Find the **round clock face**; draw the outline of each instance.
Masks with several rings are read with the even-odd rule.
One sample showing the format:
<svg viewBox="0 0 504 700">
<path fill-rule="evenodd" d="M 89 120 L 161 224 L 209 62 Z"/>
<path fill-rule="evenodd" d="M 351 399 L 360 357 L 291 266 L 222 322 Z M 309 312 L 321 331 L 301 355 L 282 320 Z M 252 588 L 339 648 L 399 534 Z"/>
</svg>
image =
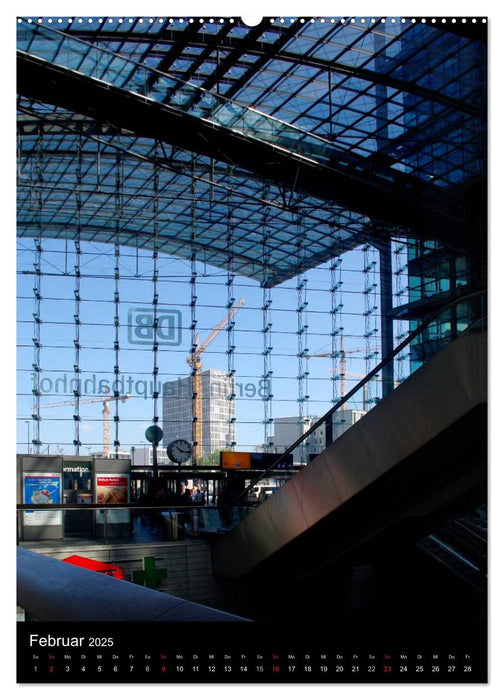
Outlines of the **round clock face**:
<svg viewBox="0 0 504 700">
<path fill-rule="evenodd" d="M 187 461 L 191 458 L 191 446 L 189 442 L 184 439 L 177 439 L 169 444 L 167 448 L 167 453 L 169 458 L 176 463 L 181 464 Z"/>
</svg>

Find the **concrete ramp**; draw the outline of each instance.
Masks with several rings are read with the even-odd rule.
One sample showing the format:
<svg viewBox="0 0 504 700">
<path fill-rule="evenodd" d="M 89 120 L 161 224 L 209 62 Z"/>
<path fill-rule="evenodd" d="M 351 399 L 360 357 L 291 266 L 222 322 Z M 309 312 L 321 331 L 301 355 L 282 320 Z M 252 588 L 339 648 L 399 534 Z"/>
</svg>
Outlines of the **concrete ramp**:
<svg viewBox="0 0 504 700">
<path fill-rule="evenodd" d="M 230 532 L 213 543 L 214 572 L 221 576 L 237 579 L 289 549 L 291 562 L 296 560 L 295 542 L 305 542 L 304 552 L 311 556 L 306 534 L 313 531 L 329 540 L 333 556 L 336 550 L 351 547 L 353 541 L 380 527 L 393 516 L 397 523 L 405 512 L 419 514 L 445 503 L 458 494 L 470 490 L 484 479 L 485 469 L 487 378 L 487 342 L 486 333 L 459 338 L 451 343 L 409 378 L 284 486 Z M 330 519 L 341 510 L 346 516 L 345 523 Z M 359 502 L 357 497 L 365 493 L 368 498 Z M 331 521 L 331 529 L 319 527 Z M 322 543 L 311 542 L 316 547 Z"/>
</svg>

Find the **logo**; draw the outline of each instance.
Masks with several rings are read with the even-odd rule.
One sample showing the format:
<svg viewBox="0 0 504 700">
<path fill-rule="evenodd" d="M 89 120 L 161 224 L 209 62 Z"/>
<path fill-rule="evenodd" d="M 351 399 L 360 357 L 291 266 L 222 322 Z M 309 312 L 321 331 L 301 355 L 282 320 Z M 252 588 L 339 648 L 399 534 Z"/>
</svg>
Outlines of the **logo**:
<svg viewBox="0 0 504 700">
<path fill-rule="evenodd" d="M 175 309 L 164 309 L 159 311 L 155 320 L 154 312 L 151 307 L 131 307 L 128 312 L 128 340 L 130 344 L 153 344 L 155 341 L 158 345 L 173 346 L 177 346 L 181 344 L 182 328 L 182 316 L 180 311 Z"/>
</svg>

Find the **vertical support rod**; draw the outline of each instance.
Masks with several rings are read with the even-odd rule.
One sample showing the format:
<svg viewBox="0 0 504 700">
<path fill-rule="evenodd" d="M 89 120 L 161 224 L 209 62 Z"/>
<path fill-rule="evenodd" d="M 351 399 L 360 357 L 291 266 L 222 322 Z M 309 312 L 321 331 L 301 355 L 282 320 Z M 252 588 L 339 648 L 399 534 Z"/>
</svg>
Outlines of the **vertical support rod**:
<svg viewBox="0 0 504 700">
<path fill-rule="evenodd" d="M 119 433 L 120 418 L 119 414 L 120 358 L 120 257 L 120 237 L 122 206 L 122 160 L 119 148 L 116 155 L 115 201 L 115 232 L 114 255 L 114 368 L 114 374 L 115 378 L 114 391 L 114 424 L 115 428 L 114 435 L 114 455 L 117 460 L 118 452 L 120 444 Z M 120 135 L 118 135 L 118 143 L 120 139 Z"/>
<path fill-rule="evenodd" d="M 191 210 L 192 218 L 190 235 L 191 241 L 191 266 L 190 289 L 191 331 L 191 350 L 190 355 L 191 377 L 191 410 L 192 426 L 191 430 L 192 446 L 192 462 L 195 466 L 202 455 L 202 430 L 200 410 L 201 403 L 201 389 L 200 360 L 197 354 L 198 340 L 196 311 L 197 299 L 197 285 L 196 240 L 197 200 L 196 181 L 194 176 L 191 180 Z M 193 158 L 193 173 L 195 168 L 195 158 Z"/>
<path fill-rule="evenodd" d="M 342 384 L 340 374 L 340 370 L 342 355 L 340 354 L 344 351 L 343 334 L 344 330 L 342 313 L 343 305 L 342 284 L 343 286 L 342 271 L 342 257 L 331 259 L 330 268 L 330 303 L 331 325 L 331 371 L 332 393 L 332 401 L 333 405 L 338 402 L 342 395 L 340 388 Z M 334 417 L 332 414 L 326 422 L 325 431 L 325 443 L 326 447 L 333 443 L 333 427 Z"/>
<path fill-rule="evenodd" d="M 365 325 L 365 373 L 368 374 L 375 363 L 379 352 L 377 346 L 378 332 L 377 321 L 378 303 L 377 299 L 378 287 L 376 272 L 377 261 L 374 256 L 376 252 L 368 242 L 363 247 L 364 263 L 363 272 L 365 309 L 364 313 Z M 363 388 L 363 409 L 367 410 L 379 399 L 376 395 L 378 391 L 377 381 L 370 380 Z"/>
<path fill-rule="evenodd" d="M 234 334 L 235 322 L 231 317 L 227 327 L 227 357 L 228 369 L 227 373 L 228 383 L 228 392 L 227 396 L 228 406 L 228 416 L 227 421 L 228 429 L 226 441 L 226 447 L 231 450 L 234 450 L 236 443 L 236 418 L 235 374 L 236 370 L 234 365 L 235 349 L 235 343 Z M 235 302 L 234 289 L 234 277 L 233 236 L 234 231 L 231 222 L 231 209 L 229 206 L 228 213 L 228 222 L 227 245 L 228 256 L 227 263 L 227 278 L 226 282 L 227 290 L 227 308 L 229 314 Z"/>
<path fill-rule="evenodd" d="M 332 82 L 332 73 L 330 68 L 328 71 L 328 93 L 329 115 L 329 138 L 332 139 L 333 135 L 332 129 L 333 125 L 333 110 L 332 93 L 333 89 Z"/>
<path fill-rule="evenodd" d="M 393 306 L 392 254 L 391 240 L 381 240 L 377 247 L 379 254 L 379 263 L 381 334 L 381 355 L 382 359 L 392 352 L 394 343 L 394 334 L 392 310 Z M 376 108 L 375 112 L 376 118 L 377 146 L 378 153 L 388 148 L 390 143 L 389 128 L 391 120 L 389 112 L 389 103 L 386 85 L 376 84 L 374 88 L 376 100 Z M 381 33 L 377 32 L 373 34 L 375 51 L 377 58 L 377 70 L 386 70 L 387 59 L 385 53 L 386 37 Z M 382 369 L 382 397 L 384 398 L 394 390 L 394 363 Z"/>
<path fill-rule="evenodd" d="M 304 434 L 309 423 L 309 416 L 307 415 L 308 387 L 308 368 L 307 364 L 308 342 L 308 325 L 306 311 L 308 305 L 307 294 L 307 279 L 301 271 L 304 266 L 304 253 L 300 221 L 298 219 L 298 233 L 297 240 L 298 256 L 297 293 L 297 321 L 298 351 L 297 355 L 298 359 L 298 413 L 299 435 Z M 300 464 L 307 464 L 308 461 L 307 446 L 306 442 L 302 442 L 299 447 L 300 451 Z"/>
<path fill-rule="evenodd" d="M 266 226 L 269 209 L 264 211 L 263 224 L 262 253 L 263 275 L 262 290 L 263 288 L 262 309 L 263 359 L 263 393 L 262 397 L 263 403 L 263 451 L 270 452 L 273 446 L 271 428 L 273 423 L 272 410 L 272 397 L 271 384 L 273 371 L 272 366 L 272 324 L 271 307 L 272 303 L 271 290 L 268 285 L 268 273 L 270 261 L 270 254 L 269 231 Z M 267 197 L 266 190 L 263 197 Z"/>
<path fill-rule="evenodd" d="M 271 362 L 272 344 L 272 337 L 271 306 L 272 302 L 270 289 L 263 286 L 262 312 L 263 354 L 263 407 L 264 411 L 263 424 L 263 448 L 265 452 L 269 452 L 273 445 L 271 431 L 271 427 L 273 422 L 272 411 L 272 395 L 271 388 L 272 366 Z"/>
<path fill-rule="evenodd" d="M 34 371 L 32 388 L 33 398 L 32 416 L 33 424 L 33 437 L 32 442 L 35 454 L 40 454 L 41 441 L 40 436 L 40 421 L 41 343 L 41 322 L 42 254 L 42 212 L 43 204 L 42 195 L 43 173 L 43 156 L 44 152 L 43 139 L 43 126 L 40 125 L 37 141 L 37 156 L 34 175 L 36 196 L 37 196 L 36 219 L 37 226 L 35 239 L 34 280 L 33 290 L 35 299 L 33 315 L 34 319 L 33 336 L 34 356 L 33 367 Z"/>
<path fill-rule="evenodd" d="M 394 267 L 392 274 L 394 281 L 394 290 L 395 306 L 400 306 L 407 303 L 407 251 L 407 247 L 406 242 L 398 241 L 396 243 L 393 252 Z M 403 351 L 397 356 L 394 374 L 394 378 L 400 383 L 405 377 L 405 362 L 408 356 L 407 351 Z M 395 340 L 398 344 L 405 338 L 407 334 L 404 330 L 404 322 L 400 319 L 393 319 Z"/>
<path fill-rule="evenodd" d="M 158 339 L 158 305 L 159 301 L 158 284 L 159 272 L 158 268 L 159 204 L 159 171 L 157 163 L 157 156 L 158 144 L 156 141 L 155 146 L 155 155 L 153 179 L 153 214 L 154 236 L 152 280 L 153 284 L 153 343 L 152 347 L 153 357 L 153 363 L 152 376 L 153 384 L 152 388 L 153 410 L 153 425 L 157 426 L 159 422 L 158 407 L 159 390 L 158 383 L 159 368 L 158 365 L 158 352 L 159 348 Z M 153 442 L 153 464 L 154 476 L 157 476 L 157 461 L 158 442 Z"/>
<path fill-rule="evenodd" d="M 82 132 L 79 132 L 77 148 L 76 173 L 76 187 L 75 191 L 76 201 L 76 237 L 74 242 L 75 254 L 75 264 L 74 268 L 75 274 L 74 294 L 75 300 L 74 325 L 75 330 L 74 335 L 74 347 L 75 351 L 74 364 L 75 381 L 74 394 L 74 441 L 75 454 L 79 456 L 81 443 L 80 438 L 80 399 L 81 395 L 80 374 L 81 370 L 80 365 L 80 352 L 81 348 L 80 333 L 80 327 L 81 323 L 80 316 L 81 286 L 81 242 L 82 208 L 81 189 L 82 191 Z"/>
<path fill-rule="evenodd" d="M 380 272 L 380 302 L 381 324 L 381 359 L 383 359 L 393 352 L 394 346 L 393 305 L 392 253 L 391 244 L 390 240 L 382 240 L 377 246 L 379 252 Z M 382 369 L 382 394 L 383 398 L 389 395 L 394 389 L 394 366 L 392 362 Z"/>
</svg>

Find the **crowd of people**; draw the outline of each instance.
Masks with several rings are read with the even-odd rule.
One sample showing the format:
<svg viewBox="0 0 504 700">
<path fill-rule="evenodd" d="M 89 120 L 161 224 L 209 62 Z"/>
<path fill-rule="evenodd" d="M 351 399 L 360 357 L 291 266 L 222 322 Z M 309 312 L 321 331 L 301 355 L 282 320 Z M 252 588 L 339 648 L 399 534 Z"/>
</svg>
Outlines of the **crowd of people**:
<svg viewBox="0 0 504 700">
<path fill-rule="evenodd" d="M 138 507 L 135 511 L 134 516 L 140 519 L 142 527 L 149 525 L 151 533 L 164 536 L 167 528 L 166 511 L 176 512 L 180 526 L 183 530 L 191 531 L 197 528 L 194 519 L 200 520 L 199 514 L 195 511 L 195 507 L 209 505 L 217 506 L 220 523 L 223 528 L 231 527 L 233 520 L 233 507 L 238 503 L 238 494 L 225 486 L 220 489 L 219 493 L 212 496 L 210 501 L 209 494 L 197 485 L 190 488 L 186 480 L 179 482 L 177 491 L 168 488 L 163 480 L 152 479 L 147 492 L 141 494 L 137 501 Z"/>
<path fill-rule="evenodd" d="M 181 481 L 178 493 L 168 487 L 161 481 L 152 480 L 146 493 L 141 494 L 138 500 L 138 508 L 136 515 L 140 517 L 142 524 L 150 520 L 151 532 L 161 529 L 164 524 L 164 519 L 162 515 L 162 509 L 185 508 L 192 506 L 205 505 L 207 501 L 206 494 L 197 486 L 193 488 L 189 488 L 186 481 Z M 189 510 L 186 515 L 190 517 Z"/>
</svg>

